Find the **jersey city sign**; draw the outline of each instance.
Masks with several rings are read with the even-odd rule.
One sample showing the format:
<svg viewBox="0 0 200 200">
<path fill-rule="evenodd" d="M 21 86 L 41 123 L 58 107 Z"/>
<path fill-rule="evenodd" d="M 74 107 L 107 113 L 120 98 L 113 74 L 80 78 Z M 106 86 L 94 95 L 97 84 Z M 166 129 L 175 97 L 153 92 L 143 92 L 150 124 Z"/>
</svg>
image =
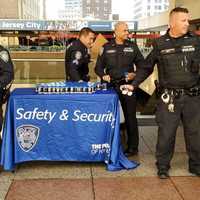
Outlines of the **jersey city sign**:
<svg viewBox="0 0 200 200">
<path fill-rule="evenodd" d="M 90 20 L 91 21 L 85 20 L 69 20 L 63 21 L 57 20 L 59 21 L 39 20 L 21 20 L 13 19 L 15 20 L 5 19 L 0 19 L 0 30 L 14 30 L 12 31 L 19 30 L 23 30 L 44 31 L 50 30 L 53 31 L 68 31 L 79 30 L 84 27 L 89 27 L 93 29 L 95 31 L 112 31 L 115 23 L 116 23 L 116 21 L 112 21 Z M 137 22 L 135 21 L 130 21 L 126 23 L 129 25 L 129 29 L 132 30 L 137 30 Z"/>
</svg>

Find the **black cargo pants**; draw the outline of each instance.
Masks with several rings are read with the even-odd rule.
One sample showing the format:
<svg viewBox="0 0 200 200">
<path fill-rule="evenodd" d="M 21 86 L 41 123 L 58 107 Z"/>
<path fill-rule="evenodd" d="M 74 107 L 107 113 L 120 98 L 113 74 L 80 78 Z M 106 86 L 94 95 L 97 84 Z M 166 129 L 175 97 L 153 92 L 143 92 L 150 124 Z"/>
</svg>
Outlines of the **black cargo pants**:
<svg viewBox="0 0 200 200">
<path fill-rule="evenodd" d="M 175 106 L 175 112 L 168 112 L 168 105 L 162 102 L 160 98 L 157 106 L 156 115 L 156 119 L 158 126 L 158 136 L 156 150 L 156 158 L 157 162 L 156 162 L 158 169 L 163 167 L 169 169 L 171 160 L 174 152 L 175 144 L 176 131 L 179 125 L 181 119 L 183 125 L 186 148 L 189 158 L 189 168 L 196 170 L 196 169 L 200 170 L 200 96 L 192 97 L 187 95 L 183 95 L 178 98 L 174 100 Z"/>
<path fill-rule="evenodd" d="M 134 93 L 132 96 L 124 95 L 121 92 L 118 85 L 117 87 L 116 85 L 115 89 L 118 94 L 121 104 L 124 115 L 126 128 L 127 132 L 127 142 L 128 148 L 135 149 L 133 150 L 138 150 L 139 140 L 139 136 L 138 125 L 136 115 L 136 96 Z"/>
</svg>

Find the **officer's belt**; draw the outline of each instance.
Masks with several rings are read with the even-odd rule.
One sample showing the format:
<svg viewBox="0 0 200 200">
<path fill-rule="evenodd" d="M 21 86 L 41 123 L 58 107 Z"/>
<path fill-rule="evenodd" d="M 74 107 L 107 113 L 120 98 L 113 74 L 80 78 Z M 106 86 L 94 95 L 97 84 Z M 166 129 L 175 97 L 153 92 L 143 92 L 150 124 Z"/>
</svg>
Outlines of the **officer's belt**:
<svg viewBox="0 0 200 200">
<path fill-rule="evenodd" d="M 177 98 L 184 95 L 193 96 L 199 96 L 200 94 L 200 86 L 194 86 L 196 87 L 186 88 L 188 89 L 182 88 L 166 88 L 162 89 L 162 92 L 160 93 L 168 92 L 166 93 L 172 94 L 173 91 L 174 97 L 176 97 Z"/>
</svg>

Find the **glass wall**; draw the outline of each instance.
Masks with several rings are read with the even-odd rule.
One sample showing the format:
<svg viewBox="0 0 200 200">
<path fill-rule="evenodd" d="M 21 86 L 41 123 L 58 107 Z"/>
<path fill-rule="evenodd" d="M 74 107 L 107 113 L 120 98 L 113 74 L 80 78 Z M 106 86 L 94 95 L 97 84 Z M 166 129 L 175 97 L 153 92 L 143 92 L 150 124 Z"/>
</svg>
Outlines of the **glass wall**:
<svg viewBox="0 0 200 200">
<path fill-rule="evenodd" d="M 117 21 L 126 21 L 132 34 L 130 39 L 138 43 L 137 44 L 145 58 L 151 50 L 152 39 L 158 36 L 158 34 L 147 32 L 138 32 L 137 27 L 137 21 L 143 18 L 168 9 L 168 0 L 157 1 L 153 0 L 147 2 L 146 0 L 141 1 L 135 0 L 102 0 L 97 1 L 89 0 L 68 0 L 64 1 L 58 0 L 56 4 L 52 1 L 47 0 L 43 12 L 45 13 L 40 13 L 40 18 L 36 19 L 21 19 L 21 18 L 12 20 L 4 19 L 0 20 L 0 43 L 9 49 L 15 66 L 15 78 L 14 83 L 15 87 L 33 86 L 37 83 L 50 82 L 65 80 L 65 61 L 64 61 L 66 45 L 76 38 L 79 30 L 83 27 L 89 27 L 99 33 L 103 34 L 108 41 L 113 37 L 112 33 L 114 25 Z M 138 114 L 150 115 L 154 113 L 155 99 L 155 93 L 151 96 L 146 92 L 140 89 L 137 91 L 138 103 Z M 92 81 L 96 81 L 97 77 L 94 72 L 94 69 L 96 58 L 93 58 L 89 66 L 91 79 Z"/>
</svg>

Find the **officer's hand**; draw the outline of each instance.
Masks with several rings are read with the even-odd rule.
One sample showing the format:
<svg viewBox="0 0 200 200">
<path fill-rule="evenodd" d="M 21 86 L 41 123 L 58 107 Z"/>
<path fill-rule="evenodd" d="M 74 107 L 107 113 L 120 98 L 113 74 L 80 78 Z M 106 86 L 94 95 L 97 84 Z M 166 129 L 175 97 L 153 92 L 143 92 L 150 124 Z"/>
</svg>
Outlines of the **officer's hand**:
<svg viewBox="0 0 200 200">
<path fill-rule="evenodd" d="M 90 80 L 90 76 L 88 75 L 86 75 L 85 80 L 87 82 L 91 81 Z"/>
<path fill-rule="evenodd" d="M 110 81 L 111 79 L 109 75 L 104 75 L 102 78 L 103 80 L 110 83 Z"/>
<path fill-rule="evenodd" d="M 132 81 L 136 75 L 135 73 L 131 72 L 132 73 L 128 73 L 128 75 L 126 79 L 126 81 Z"/>
<path fill-rule="evenodd" d="M 133 91 L 135 89 L 133 85 L 121 85 L 120 88 L 120 90 L 124 90 Z"/>
</svg>

